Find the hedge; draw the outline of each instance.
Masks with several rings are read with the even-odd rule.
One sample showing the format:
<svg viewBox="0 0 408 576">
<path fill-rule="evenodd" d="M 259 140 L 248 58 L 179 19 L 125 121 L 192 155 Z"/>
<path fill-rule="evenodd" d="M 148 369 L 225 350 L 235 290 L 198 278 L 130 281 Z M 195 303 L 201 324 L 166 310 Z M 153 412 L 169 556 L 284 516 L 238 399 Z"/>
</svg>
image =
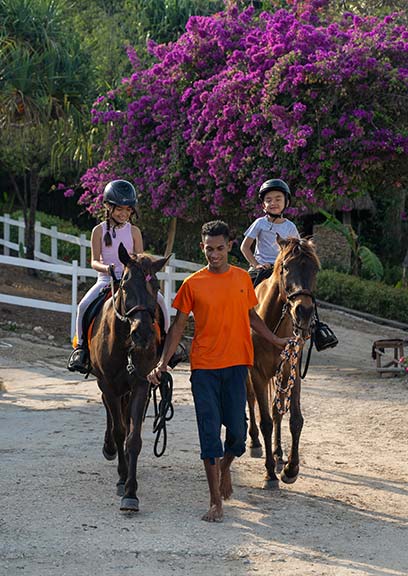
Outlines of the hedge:
<svg viewBox="0 0 408 576">
<path fill-rule="evenodd" d="M 318 299 L 334 304 L 340 305 L 348 308 L 404 323 L 408 323 L 408 288 L 395 288 L 380 282 L 364 280 L 344 273 L 328 270 L 323 270 L 318 273 L 316 294 Z"/>
</svg>

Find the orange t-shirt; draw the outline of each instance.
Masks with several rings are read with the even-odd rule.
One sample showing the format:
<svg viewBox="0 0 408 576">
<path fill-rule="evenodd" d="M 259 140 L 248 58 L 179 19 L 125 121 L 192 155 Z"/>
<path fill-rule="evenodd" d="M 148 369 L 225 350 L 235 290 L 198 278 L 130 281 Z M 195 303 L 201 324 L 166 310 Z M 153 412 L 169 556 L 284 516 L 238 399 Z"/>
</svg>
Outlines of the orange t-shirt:
<svg viewBox="0 0 408 576">
<path fill-rule="evenodd" d="M 258 302 L 249 276 L 247 272 L 235 266 L 230 266 L 227 272 L 220 274 L 211 272 L 205 267 L 185 279 L 177 294 L 173 303 L 173 307 L 186 314 L 193 313 L 195 322 L 195 330 L 191 350 L 191 369 L 216 369 L 239 365 L 252 365 L 254 356 L 253 347 L 250 331 L 249 310 L 256 306 Z"/>
</svg>

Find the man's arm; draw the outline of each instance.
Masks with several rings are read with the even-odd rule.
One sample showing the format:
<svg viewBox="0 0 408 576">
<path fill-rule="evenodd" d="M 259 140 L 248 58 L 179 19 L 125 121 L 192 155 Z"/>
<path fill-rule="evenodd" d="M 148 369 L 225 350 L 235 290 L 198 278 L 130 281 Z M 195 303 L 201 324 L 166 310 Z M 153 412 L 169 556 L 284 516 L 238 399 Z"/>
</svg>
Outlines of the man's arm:
<svg viewBox="0 0 408 576">
<path fill-rule="evenodd" d="M 290 337 L 281 338 L 277 336 L 270 330 L 262 319 L 252 307 L 249 312 L 250 324 L 251 328 L 260 336 L 264 338 L 273 345 L 282 350 L 286 345 Z"/>
<path fill-rule="evenodd" d="M 188 319 L 188 314 L 177 311 L 176 317 L 167 334 L 165 340 L 165 342 L 161 357 L 155 368 L 148 374 L 147 378 L 150 383 L 157 385 L 160 383 L 161 373 L 167 371 L 167 365 L 170 359 L 174 354 L 181 339 Z"/>
</svg>

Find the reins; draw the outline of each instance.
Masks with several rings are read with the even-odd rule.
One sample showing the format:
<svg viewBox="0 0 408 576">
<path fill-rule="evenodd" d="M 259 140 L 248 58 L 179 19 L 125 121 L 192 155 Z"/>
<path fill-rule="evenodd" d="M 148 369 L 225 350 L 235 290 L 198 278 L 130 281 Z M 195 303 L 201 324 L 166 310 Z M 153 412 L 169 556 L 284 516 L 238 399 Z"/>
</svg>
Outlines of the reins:
<svg viewBox="0 0 408 576">
<path fill-rule="evenodd" d="M 275 378 L 275 396 L 274 401 L 279 414 L 283 415 L 290 409 L 291 393 L 296 381 L 296 370 L 299 359 L 301 355 L 300 337 L 295 337 L 289 340 L 286 346 L 280 355 L 281 360 Z M 289 361 L 290 366 L 290 371 L 286 387 L 282 388 L 283 372 L 283 365 Z M 282 402 L 280 395 L 284 397 Z"/>
<path fill-rule="evenodd" d="M 160 384 L 156 386 L 151 385 L 149 391 L 149 396 L 145 408 L 143 419 L 144 420 L 147 412 L 151 397 L 153 396 L 154 412 L 153 433 L 157 435 L 154 444 L 154 455 L 157 457 L 161 457 L 165 452 L 167 445 L 167 432 L 166 423 L 173 418 L 174 412 L 174 408 L 172 403 L 173 383 L 172 376 L 167 372 L 163 372 L 161 376 Z M 161 450 L 159 451 L 158 447 L 160 439 L 161 433 L 163 433 L 163 437 Z M 162 400 L 158 401 L 157 393 L 158 389 Z"/>
</svg>

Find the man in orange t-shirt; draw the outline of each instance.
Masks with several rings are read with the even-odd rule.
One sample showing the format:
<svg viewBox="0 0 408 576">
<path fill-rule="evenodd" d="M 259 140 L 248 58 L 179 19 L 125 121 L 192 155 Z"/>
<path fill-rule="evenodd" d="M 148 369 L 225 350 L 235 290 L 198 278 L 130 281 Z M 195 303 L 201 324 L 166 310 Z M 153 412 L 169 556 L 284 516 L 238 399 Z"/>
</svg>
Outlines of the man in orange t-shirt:
<svg viewBox="0 0 408 576">
<path fill-rule="evenodd" d="M 201 519 L 211 522 L 220 522 L 223 518 L 222 498 L 228 499 L 232 493 L 230 467 L 234 458 L 244 454 L 246 437 L 246 388 L 247 370 L 253 363 L 253 346 L 250 332 L 251 328 L 273 345 L 283 349 L 288 339 L 278 337 L 270 331 L 254 310 L 257 300 L 250 277 L 245 270 L 229 265 L 228 260 L 231 244 L 228 224 L 218 220 L 203 224 L 201 232 L 201 248 L 207 260 L 207 266 L 185 279 L 174 300 L 173 307 L 177 309 L 177 315 L 167 335 L 160 361 L 147 377 L 152 384 L 159 384 L 162 372 L 167 371 L 168 362 L 176 350 L 185 328 L 190 312 L 194 315 L 195 328 L 191 352 L 191 381 L 200 441 L 201 457 L 204 462 L 210 493 L 210 509 Z M 225 446 L 221 441 L 221 425 L 226 427 Z"/>
</svg>

